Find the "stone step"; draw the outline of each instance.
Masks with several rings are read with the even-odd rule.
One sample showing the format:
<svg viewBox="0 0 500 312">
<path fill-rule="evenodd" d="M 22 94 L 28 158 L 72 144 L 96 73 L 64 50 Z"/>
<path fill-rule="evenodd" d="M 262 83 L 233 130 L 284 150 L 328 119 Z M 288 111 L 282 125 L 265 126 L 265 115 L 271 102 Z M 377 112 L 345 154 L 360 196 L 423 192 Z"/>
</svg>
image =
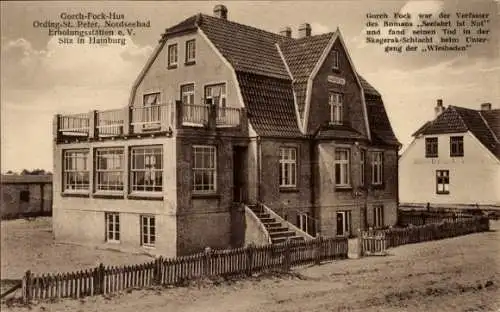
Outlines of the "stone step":
<svg viewBox="0 0 500 312">
<path fill-rule="evenodd" d="M 260 218 L 261 222 L 265 224 L 268 223 L 273 223 L 277 221 L 273 218 L 269 217 L 267 218 Z"/>
<path fill-rule="evenodd" d="M 275 238 L 288 237 L 294 237 L 295 235 L 295 233 L 287 230 L 288 231 L 276 232 L 270 233 L 271 239 Z"/>
<path fill-rule="evenodd" d="M 266 213 L 256 213 L 257 217 L 262 218 L 269 218 L 271 217 L 270 214 Z"/>
<path fill-rule="evenodd" d="M 279 232 L 288 231 L 288 227 L 284 227 L 282 226 L 280 227 L 272 227 L 267 229 L 270 234 L 275 232 Z"/>
<path fill-rule="evenodd" d="M 281 228 L 282 226 L 283 225 L 279 222 L 275 221 L 276 222 L 272 222 L 264 223 L 264 225 L 268 230 L 276 228 Z"/>
</svg>

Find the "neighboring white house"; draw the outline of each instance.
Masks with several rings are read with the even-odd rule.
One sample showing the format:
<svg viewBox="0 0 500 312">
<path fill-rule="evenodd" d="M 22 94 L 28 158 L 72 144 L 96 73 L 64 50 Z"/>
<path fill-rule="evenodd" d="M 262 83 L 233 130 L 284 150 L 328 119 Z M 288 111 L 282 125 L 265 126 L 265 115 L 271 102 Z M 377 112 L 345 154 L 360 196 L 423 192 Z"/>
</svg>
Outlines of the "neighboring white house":
<svg viewBox="0 0 500 312">
<path fill-rule="evenodd" d="M 476 110 L 453 106 L 444 109 L 442 100 L 438 100 L 435 109 L 437 118 L 426 123 L 413 134 L 414 140 L 400 157 L 399 164 L 399 193 L 401 205 L 410 204 L 424 205 L 428 203 L 435 206 L 473 205 L 500 206 L 500 109 L 491 109 L 491 103 L 481 104 L 481 110 Z"/>
</svg>

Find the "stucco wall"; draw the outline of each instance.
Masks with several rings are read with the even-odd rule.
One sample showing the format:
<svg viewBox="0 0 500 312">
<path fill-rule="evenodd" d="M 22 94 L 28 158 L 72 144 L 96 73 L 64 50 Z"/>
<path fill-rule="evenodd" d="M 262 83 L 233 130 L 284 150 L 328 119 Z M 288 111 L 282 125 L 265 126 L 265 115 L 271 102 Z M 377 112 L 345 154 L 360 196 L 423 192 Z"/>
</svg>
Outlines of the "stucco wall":
<svg viewBox="0 0 500 312">
<path fill-rule="evenodd" d="M 499 190 L 500 180 L 500 161 L 479 142 L 471 133 L 467 132 L 462 134 L 448 134 L 423 136 L 414 140 L 401 157 L 399 174 L 400 186 L 399 196 L 402 203 L 463 204 L 500 205 L 500 194 Z M 436 170 L 449 170 L 449 194 L 436 194 Z M 450 149 L 449 137 L 459 135 L 464 135 L 464 157 L 450 157 Z M 438 158 L 425 158 L 425 137 L 438 137 Z"/>
<path fill-rule="evenodd" d="M 263 225 L 255 214 L 247 207 L 245 210 L 245 243 L 244 241 L 245 246 L 252 244 L 258 246 L 265 245 L 269 244 L 269 237 Z"/>
<path fill-rule="evenodd" d="M 214 51 L 203 37 L 198 33 L 193 33 L 180 36 L 169 38 L 150 68 L 139 85 L 136 92 L 133 106 L 143 106 L 143 95 L 148 93 L 161 92 L 162 103 L 169 103 L 180 99 L 180 91 L 181 85 L 194 83 L 195 93 L 194 99 L 196 104 L 201 104 L 201 100 L 204 96 L 204 86 L 212 84 L 222 83 L 226 83 L 227 107 L 241 107 L 242 105 L 238 99 L 235 82 L 232 78 L 232 71 Z M 196 64 L 192 65 L 185 65 L 185 42 L 192 39 L 196 39 Z M 167 46 L 176 43 L 178 47 L 178 64 L 176 69 L 168 69 L 167 55 L 168 56 Z"/>
<path fill-rule="evenodd" d="M 167 255 L 171 256 L 176 254 L 176 217 L 177 203 L 176 174 L 170 174 L 176 170 L 176 156 L 175 152 L 176 138 L 150 138 L 108 141 L 88 143 L 60 144 L 54 149 L 53 204 L 53 227 L 56 240 L 76 243 L 107 246 L 113 248 L 127 250 L 143 250 L 149 253 Z M 64 193 L 62 189 L 62 176 L 63 154 L 64 150 L 77 149 L 89 149 L 91 156 L 99 147 L 123 147 L 125 162 L 129 169 L 129 150 L 135 146 L 149 146 L 153 145 L 163 146 L 163 190 L 161 198 L 134 198 L 129 191 L 129 170 L 124 171 L 124 191 L 122 196 L 104 197 L 100 194 L 92 191 L 87 194 L 79 196 Z M 140 246 L 140 217 L 144 214 L 155 216 L 157 230 L 155 249 Z M 120 243 L 105 243 L 105 212 L 115 212 L 120 213 L 120 227 L 121 235 Z M 93 161 L 89 161 L 90 172 L 93 172 Z M 91 191 L 94 183 L 91 178 Z"/>
</svg>

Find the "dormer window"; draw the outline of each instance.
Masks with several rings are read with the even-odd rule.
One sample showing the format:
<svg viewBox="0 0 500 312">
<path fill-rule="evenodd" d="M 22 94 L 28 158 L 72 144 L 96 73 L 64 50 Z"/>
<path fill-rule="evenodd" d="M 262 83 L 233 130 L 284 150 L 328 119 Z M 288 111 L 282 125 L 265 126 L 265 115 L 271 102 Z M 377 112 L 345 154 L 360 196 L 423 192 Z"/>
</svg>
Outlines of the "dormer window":
<svg viewBox="0 0 500 312">
<path fill-rule="evenodd" d="M 330 123 L 335 125 L 339 125 L 343 124 L 343 95 L 340 93 L 332 92 L 329 94 L 330 116 Z"/>
<path fill-rule="evenodd" d="M 177 44 L 173 44 L 168 46 L 168 66 L 169 68 L 173 68 L 177 67 L 178 59 L 178 55 Z"/>
<path fill-rule="evenodd" d="M 195 41 L 194 39 L 186 42 L 185 61 L 186 64 L 194 64 L 195 62 L 196 50 L 196 46 Z"/>
<path fill-rule="evenodd" d="M 339 54 L 337 50 L 333 50 L 332 53 L 332 60 L 333 58 L 332 65 L 332 69 L 334 70 L 338 70 L 339 68 Z"/>
</svg>

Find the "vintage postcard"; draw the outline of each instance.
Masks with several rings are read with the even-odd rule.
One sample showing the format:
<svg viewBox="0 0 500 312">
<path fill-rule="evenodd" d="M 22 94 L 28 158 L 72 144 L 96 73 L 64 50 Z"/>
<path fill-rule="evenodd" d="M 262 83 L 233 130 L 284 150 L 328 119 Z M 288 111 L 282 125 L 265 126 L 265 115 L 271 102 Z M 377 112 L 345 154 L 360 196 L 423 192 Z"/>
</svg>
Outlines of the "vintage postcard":
<svg viewBox="0 0 500 312">
<path fill-rule="evenodd" d="M 409 0 L 341 1 L 6 1 L 1 3 L 1 263 L 0 304 L 4 311 L 500 311 L 500 222 L 500 1 Z"/>
</svg>

